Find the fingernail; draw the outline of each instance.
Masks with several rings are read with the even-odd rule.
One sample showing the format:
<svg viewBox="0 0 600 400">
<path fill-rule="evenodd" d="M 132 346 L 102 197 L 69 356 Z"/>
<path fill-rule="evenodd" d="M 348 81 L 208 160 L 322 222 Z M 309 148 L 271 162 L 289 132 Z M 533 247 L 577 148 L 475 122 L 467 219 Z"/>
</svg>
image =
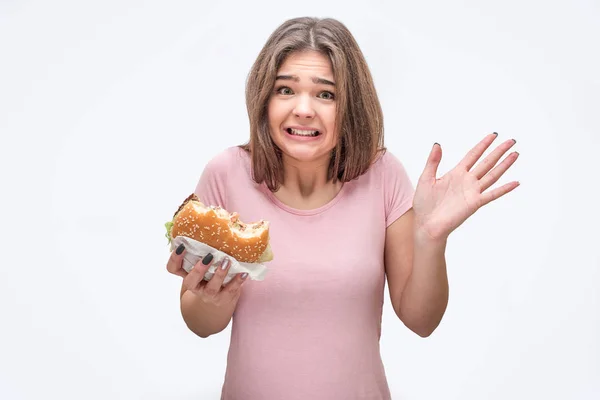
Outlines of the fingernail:
<svg viewBox="0 0 600 400">
<path fill-rule="evenodd" d="M 493 132 L 494 135 L 498 136 L 498 133 L 497 132 Z"/>
<path fill-rule="evenodd" d="M 223 270 L 227 269 L 227 268 L 229 264 L 229 259 L 225 258 L 222 262 L 221 265 L 221 269 Z"/>
<path fill-rule="evenodd" d="M 514 143 L 518 142 L 514 139 L 512 139 Z"/>
<path fill-rule="evenodd" d="M 435 142 L 434 145 L 438 145 L 439 147 L 439 143 L 437 142 Z"/>
<path fill-rule="evenodd" d="M 177 248 L 176 250 L 176 254 L 179 255 L 183 252 L 185 248 L 184 244 L 180 244 Z"/>
<path fill-rule="evenodd" d="M 248 277 L 248 273 L 245 272 L 241 274 L 242 281 L 243 280 L 244 280 Z"/>
<path fill-rule="evenodd" d="M 210 253 L 203 258 L 202 262 L 204 265 L 208 265 L 212 260 L 213 259 L 213 255 Z"/>
</svg>

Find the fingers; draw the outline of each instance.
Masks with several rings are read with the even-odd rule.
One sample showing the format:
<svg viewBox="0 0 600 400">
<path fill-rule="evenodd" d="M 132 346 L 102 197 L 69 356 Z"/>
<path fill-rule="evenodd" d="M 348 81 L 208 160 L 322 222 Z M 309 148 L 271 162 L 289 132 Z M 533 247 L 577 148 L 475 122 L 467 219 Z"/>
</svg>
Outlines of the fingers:
<svg viewBox="0 0 600 400">
<path fill-rule="evenodd" d="M 167 267 L 168 271 L 183 277 L 182 287 L 202 297 L 203 301 L 217 304 L 226 298 L 233 299 L 239 295 L 242 284 L 248 279 L 248 273 L 237 274 L 227 285 L 223 285 L 231 266 L 231 260 L 227 257 L 217 267 L 214 274 L 208 282 L 204 281 L 204 277 L 213 263 L 213 257 L 210 253 L 196 263 L 189 273 L 185 272 L 182 267 L 184 249 L 182 244 L 177 250 L 173 252 L 168 262 Z"/>
<path fill-rule="evenodd" d="M 503 160 L 500 164 L 495 167 L 488 173 L 480 179 L 481 191 L 482 192 L 498 181 L 498 180 L 518 158 L 519 154 L 518 152 L 513 152 Z"/>
<path fill-rule="evenodd" d="M 180 276 L 184 278 L 188 275 L 186 271 L 182 268 L 182 265 L 184 256 L 185 248 L 182 243 L 177 249 L 172 252 L 169 259 L 167 263 L 167 272 Z"/>
<path fill-rule="evenodd" d="M 249 273 L 244 273 L 238 274 L 222 289 L 222 295 L 227 296 L 231 299 L 235 298 L 241 293 L 240 290 L 243 284 L 247 279 Z"/>
<path fill-rule="evenodd" d="M 183 280 L 183 286 L 188 290 L 198 293 L 200 289 L 200 285 L 202 282 L 206 273 L 210 267 L 213 258 L 211 254 L 208 254 L 202 259 L 197 262 L 194 267 Z"/>
<path fill-rule="evenodd" d="M 217 267 L 213 276 L 203 289 L 203 294 L 210 298 L 213 298 L 217 296 L 221 290 L 224 280 L 231 265 L 229 258 L 224 258 L 222 262 Z"/>
<path fill-rule="evenodd" d="M 483 154 L 491 144 L 497 137 L 497 133 L 493 133 L 488 135 L 475 146 L 471 149 L 459 164 L 468 171 L 470 170 L 477 161 Z"/>
<path fill-rule="evenodd" d="M 481 206 L 488 204 L 488 203 L 501 197 L 510 192 L 520 185 L 520 183 L 516 181 L 505 184 L 505 185 L 494 189 L 488 192 L 483 193 L 481 199 Z"/>
<path fill-rule="evenodd" d="M 422 177 L 426 179 L 427 181 L 432 182 L 436 180 L 437 170 L 441 160 L 442 154 L 441 146 L 437 143 L 435 143 L 431 151 L 426 164 Z"/>
<path fill-rule="evenodd" d="M 509 139 L 511 140 L 506 141 L 499 146 L 479 164 L 472 171 L 477 178 L 480 179 L 486 175 L 496 164 L 502 156 L 504 154 L 517 142 L 513 139 Z"/>
</svg>

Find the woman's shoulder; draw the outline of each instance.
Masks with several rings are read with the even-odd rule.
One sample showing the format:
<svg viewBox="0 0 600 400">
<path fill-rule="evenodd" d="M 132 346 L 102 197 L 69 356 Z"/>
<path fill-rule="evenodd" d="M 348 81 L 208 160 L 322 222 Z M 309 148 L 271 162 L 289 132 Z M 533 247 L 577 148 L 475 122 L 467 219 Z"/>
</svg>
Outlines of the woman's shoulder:
<svg viewBox="0 0 600 400">
<path fill-rule="evenodd" d="M 369 168 L 357 181 L 356 185 L 359 187 L 365 186 L 369 192 L 371 189 L 378 190 L 382 190 L 386 196 L 391 191 L 402 190 L 412 187 L 411 179 L 401 160 L 389 149 L 385 149 L 379 153 Z"/>
<path fill-rule="evenodd" d="M 209 157 L 205 163 L 198 183 L 195 192 L 205 204 L 219 205 L 227 209 L 230 204 L 229 197 L 231 188 L 238 188 L 245 179 L 244 174 L 240 172 L 243 161 L 243 154 L 244 150 L 237 146 L 233 146 L 220 150 Z"/>
<path fill-rule="evenodd" d="M 244 156 L 245 150 L 238 146 L 231 146 L 219 151 L 209 158 L 206 164 L 205 168 L 213 172 L 220 173 L 220 172 L 225 173 L 233 168 L 237 168 L 240 164 L 244 162 Z"/>
<path fill-rule="evenodd" d="M 404 168 L 402 163 L 398 157 L 393 152 L 388 149 L 382 149 L 376 156 L 367 170 L 361 177 L 362 179 L 371 181 L 374 179 L 378 182 L 382 179 L 399 172 L 404 172 Z"/>
<path fill-rule="evenodd" d="M 374 161 L 372 165 L 372 168 L 385 170 L 387 167 L 400 166 L 403 164 L 400 160 L 393 152 L 386 148 L 379 152 Z"/>
</svg>

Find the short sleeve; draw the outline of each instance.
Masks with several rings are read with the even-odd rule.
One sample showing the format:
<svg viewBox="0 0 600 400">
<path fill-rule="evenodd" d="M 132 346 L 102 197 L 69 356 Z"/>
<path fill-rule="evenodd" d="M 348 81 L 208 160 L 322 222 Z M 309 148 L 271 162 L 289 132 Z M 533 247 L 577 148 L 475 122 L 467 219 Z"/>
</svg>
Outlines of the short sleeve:
<svg viewBox="0 0 600 400">
<path fill-rule="evenodd" d="M 223 208 L 227 209 L 226 198 L 226 193 L 227 171 L 230 166 L 228 160 L 227 153 L 223 152 L 209 160 L 202 172 L 194 192 L 197 195 L 201 202 L 207 205 L 219 206 Z"/>
<path fill-rule="evenodd" d="M 388 151 L 382 156 L 383 182 L 385 207 L 386 227 L 388 227 L 412 207 L 412 203 L 414 194 L 414 187 L 407 172 L 399 159 Z"/>
</svg>

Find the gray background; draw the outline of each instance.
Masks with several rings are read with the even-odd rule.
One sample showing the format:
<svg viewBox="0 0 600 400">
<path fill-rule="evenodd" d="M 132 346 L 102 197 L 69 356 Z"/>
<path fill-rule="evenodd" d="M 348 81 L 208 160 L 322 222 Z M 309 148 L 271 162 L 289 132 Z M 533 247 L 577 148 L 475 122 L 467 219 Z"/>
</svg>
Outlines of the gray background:
<svg viewBox="0 0 600 400">
<path fill-rule="evenodd" d="M 446 316 L 432 337 L 422 339 L 405 328 L 392 311 L 386 291 L 381 350 L 394 399 L 600 399 L 600 308 L 599 287 L 597 165 L 600 102 L 599 9 L 598 1 L 481 1 L 357 2 L 339 1 L 169 2 L 119 0 L 96 2 L 0 1 L 0 113 L 2 194 L 2 266 L 0 272 L 0 398 L 12 399 L 217 399 L 224 373 L 230 330 L 202 341 L 186 329 L 179 313 L 180 278 L 166 273 L 168 252 L 163 225 L 194 187 L 206 161 L 227 146 L 243 143 L 248 134 L 243 85 L 251 64 L 270 33 L 287 18 L 306 15 L 338 18 L 351 29 L 367 58 L 384 108 L 387 146 L 403 163 L 416 183 L 434 141 L 444 148 L 440 174 L 452 168 L 473 145 L 492 130 L 500 133 L 497 143 L 515 137 L 521 158 L 497 185 L 520 179 L 519 189 L 482 209 L 450 236 L 447 255 L 451 294 Z"/>
</svg>

